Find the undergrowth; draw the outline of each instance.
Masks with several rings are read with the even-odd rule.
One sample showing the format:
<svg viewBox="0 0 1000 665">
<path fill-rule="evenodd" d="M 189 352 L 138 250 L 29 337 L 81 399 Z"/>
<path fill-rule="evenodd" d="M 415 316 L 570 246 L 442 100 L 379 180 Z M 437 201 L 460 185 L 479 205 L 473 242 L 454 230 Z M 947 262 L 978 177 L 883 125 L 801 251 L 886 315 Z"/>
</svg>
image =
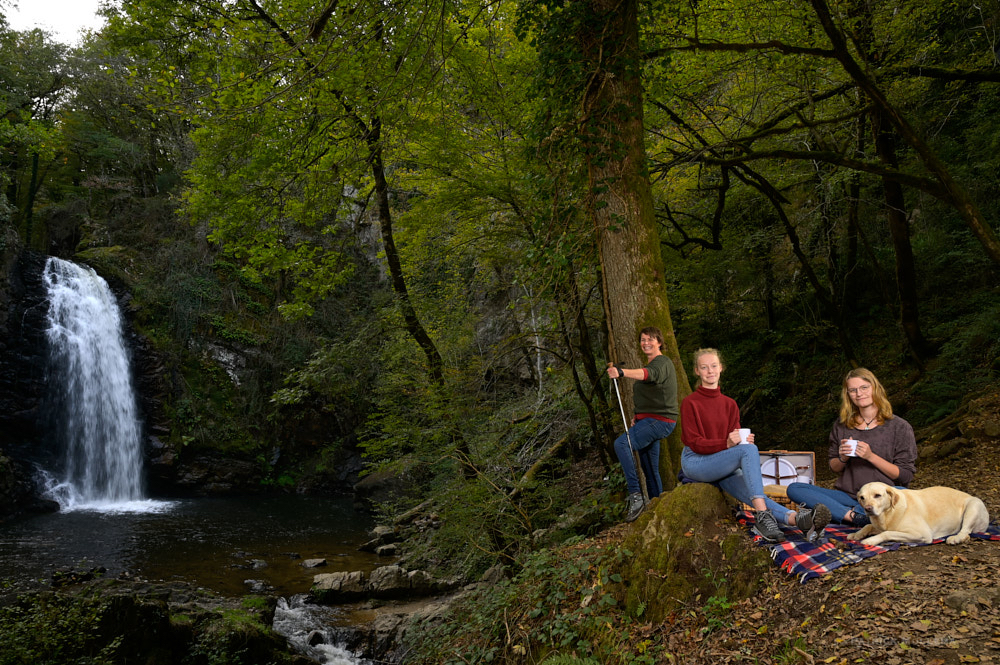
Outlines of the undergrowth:
<svg viewBox="0 0 1000 665">
<path fill-rule="evenodd" d="M 661 662 L 662 648 L 643 638 L 642 617 L 626 615 L 618 598 L 622 579 L 619 570 L 631 553 L 616 545 L 603 545 L 591 540 L 573 538 L 558 548 L 540 550 L 527 556 L 518 575 L 460 600 L 441 623 L 417 626 L 406 636 L 411 662 L 448 665 L 517 662 L 530 655 L 531 662 L 543 662 L 549 665 L 564 663 L 639 664 Z"/>
</svg>

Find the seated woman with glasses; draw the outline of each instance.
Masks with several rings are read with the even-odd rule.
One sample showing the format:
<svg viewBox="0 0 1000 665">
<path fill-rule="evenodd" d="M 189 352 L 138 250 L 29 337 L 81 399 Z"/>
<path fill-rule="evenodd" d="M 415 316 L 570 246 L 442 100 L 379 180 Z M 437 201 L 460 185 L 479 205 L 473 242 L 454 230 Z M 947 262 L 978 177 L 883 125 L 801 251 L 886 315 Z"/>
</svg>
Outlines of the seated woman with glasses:
<svg viewBox="0 0 1000 665">
<path fill-rule="evenodd" d="M 855 496 L 862 486 L 870 482 L 879 481 L 895 487 L 906 487 L 911 482 L 916 470 L 917 451 L 913 429 L 903 418 L 894 415 L 884 388 L 872 372 L 864 368 L 855 368 L 847 374 L 842 384 L 840 414 L 830 433 L 828 453 L 830 467 L 838 476 L 833 490 L 806 483 L 793 483 L 787 487 L 787 496 L 799 505 L 813 506 L 821 502 L 830 509 L 833 519 L 841 523 L 861 527 L 870 521 Z"/>
</svg>

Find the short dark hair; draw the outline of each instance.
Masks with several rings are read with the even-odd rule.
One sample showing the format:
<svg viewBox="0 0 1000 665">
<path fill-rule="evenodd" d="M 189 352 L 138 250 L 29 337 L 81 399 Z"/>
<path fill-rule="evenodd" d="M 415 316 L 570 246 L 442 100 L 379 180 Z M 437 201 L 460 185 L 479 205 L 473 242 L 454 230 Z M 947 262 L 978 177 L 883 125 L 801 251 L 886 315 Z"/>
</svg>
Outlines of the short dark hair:
<svg viewBox="0 0 1000 665">
<path fill-rule="evenodd" d="M 660 350 L 663 351 L 664 341 L 663 336 L 659 328 L 654 326 L 648 326 L 641 329 L 639 337 L 646 335 L 657 340 Z"/>
</svg>

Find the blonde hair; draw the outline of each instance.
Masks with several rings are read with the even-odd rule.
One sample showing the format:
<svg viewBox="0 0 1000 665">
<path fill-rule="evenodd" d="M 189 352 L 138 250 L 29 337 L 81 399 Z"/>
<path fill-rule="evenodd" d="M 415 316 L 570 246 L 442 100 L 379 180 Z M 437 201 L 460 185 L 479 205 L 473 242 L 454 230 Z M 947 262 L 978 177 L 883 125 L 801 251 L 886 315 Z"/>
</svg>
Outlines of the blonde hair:
<svg viewBox="0 0 1000 665">
<path fill-rule="evenodd" d="M 860 409 L 851 401 L 848 391 L 848 381 L 855 378 L 860 379 L 870 384 L 872 388 L 873 401 L 878 410 L 876 418 L 881 423 L 893 418 L 892 408 L 884 387 L 870 370 L 861 367 L 850 370 L 842 381 L 841 404 L 839 418 L 841 423 L 850 428 L 855 421 L 859 423 L 863 421 L 860 414 Z"/>
<path fill-rule="evenodd" d="M 697 369 L 699 358 L 704 355 L 714 355 L 718 358 L 721 369 L 725 370 L 725 364 L 719 351 L 714 348 L 702 348 L 695 351 L 692 355 L 693 365 L 693 369 Z M 696 389 L 701 386 L 702 381 L 700 377 L 698 377 L 694 387 Z"/>
</svg>

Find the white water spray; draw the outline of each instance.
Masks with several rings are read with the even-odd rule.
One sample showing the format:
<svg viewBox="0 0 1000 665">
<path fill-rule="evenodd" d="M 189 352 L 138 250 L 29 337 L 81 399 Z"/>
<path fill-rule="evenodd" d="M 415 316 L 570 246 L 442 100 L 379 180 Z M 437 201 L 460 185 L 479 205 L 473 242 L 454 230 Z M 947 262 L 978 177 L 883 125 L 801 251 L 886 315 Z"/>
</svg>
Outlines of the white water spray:
<svg viewBox="0 0 1000 665">
<path fill-rule="evenodd" d="M 285 637 L 294 649 L 319 663 L 327 665 L 370 665 L 370 661 L 364 659 L 337 645 L 336 631 L 329 627 L 329 614 L 332 608 L 308 603 L 306 595 L 302 594 L 287 598 L 278 598 L 273 624 L 274 630 Z"/>
<path fill-rule="evenodd" d="M 121 510 L 133 502 L 143 504 L 141 437 L 128 354 L 123 338 L 120 312 L 116 301 L 106 282 L 92 269 L 55 258 L 48 258 L 43 276 L 49 299 L 47 336 L 58 412 L 54 414 L 65 450 L 64 467 L 61 477 L 50 491 L 64 510 L 87 508 Z"/>
</svg>

